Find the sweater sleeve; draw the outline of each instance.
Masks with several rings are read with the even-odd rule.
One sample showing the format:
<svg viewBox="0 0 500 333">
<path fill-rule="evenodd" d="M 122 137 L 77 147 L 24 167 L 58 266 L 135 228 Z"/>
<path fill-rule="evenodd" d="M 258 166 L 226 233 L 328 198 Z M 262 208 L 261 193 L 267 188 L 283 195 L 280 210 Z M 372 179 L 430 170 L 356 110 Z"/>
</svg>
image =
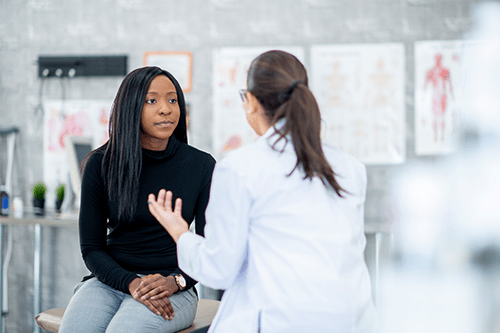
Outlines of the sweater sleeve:
<svg viewBox="0 0 500 333">
<path fill-rule="evenodd" d="M 129 293 L 128 286 L 133 279 L 139 276 L 122 268 L 106 251 L 107 241 L 107 221 L 109 215 L 107 205 L 106 191 L 100 174 L 102 155 L 98 153 L 95 153 L 89 157 L 82 176 L 81 199 L 79 218 L 79 227 L 80 243 L 83 260 L 90 271 L 98 280 L 109 286 L 125 293 Z"/>
<path fill-rule="evenodd" d="M 206 222 L 205 212 L 209 201 L 210 192 L 212 177 L 215 166 L 216 161 L 211 155 L 207 155 L 203 168 L 204 172 L 202 186 L 198 197 L 196 202 L 194 214 L 195 216 L 195 230 L 197 235 L 204 236 L 204 230 Z M 185 277 L 186 281 L 186 290 L 192 287 L 198 282 L 191 278 L 178 267 L 171 275 L 177 275 L 181 274 Z"/>
<path fill-rule="evenodd" d="M 212 156 L 208 156 L 205 163 L 204 172 L 204 179 L 202 187 L 196 203 L 195 212 L 195 230 L 198 235 L 204 236 L 204 230 L 206 222 L 206 218 L 205 213 L 209 200 L 211 185 L 212 177 L 215 165 L 215 160 Z"/>
</svg>

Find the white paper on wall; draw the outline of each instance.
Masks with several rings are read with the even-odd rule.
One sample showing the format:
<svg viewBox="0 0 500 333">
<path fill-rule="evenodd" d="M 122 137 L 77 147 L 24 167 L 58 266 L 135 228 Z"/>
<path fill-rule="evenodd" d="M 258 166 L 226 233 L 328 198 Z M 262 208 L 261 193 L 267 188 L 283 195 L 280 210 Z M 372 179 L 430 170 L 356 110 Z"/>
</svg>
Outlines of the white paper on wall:
<svg viewBox="0 0 500 333">
<path fill-rule="evenodd" d="M 323 138 L 326 143 L 337 147 L 351 154 L 366 164 L 391 164 L 405 162 L 405 64 L 404 45 L 400 43 L 377 44 L 317 45 L 311 47 L 311 57 L 310 86 L 318 102 L 322 116 L 323 126 Z"/>
<path fill-rule="evenodd" d="M 113 101 L 97 100 L 52 100 L 44 102 L 44 141 L 43 145 L 44 153 L 44 181 L 47 186 L 47 190 L 46 205 L 53 206 L 55 199 L 55 190 L 58 185 L 67 183 L 68 179 L 68 159 L 65 151 L 64 138 L 69 135 L 71 136 L 92 137 L 93 147 L 96 148 L 108 140 L 108 128 L 110 109 Z"/>
<path fill-rule="evenodd" d="M 463 71 L 462 65 L 464 51 L 476 43 L 469 41 L 457 41 L 421 41 L 415 43 L 415 151 L 417 155 L 434 155 L 451 153 L 456 150 L 456 131 L 458 126 L 459 104 L 459 94 L 461 90 Z"/>
<path fill-rule="evenodd" d="M 192 53 L 188 51 L 148 51 L 144 53 L 143 62 L 144 66 L 156 66 L 166 70 L 174 76 L 182 88 L 184 93 L 189 93 L 192 89 Z"/>
<path fill-rule="evenodd" d="M 214 156 L 219 159 L 229 152 L 255 140 L 257 136 L 247 122 L 239 93 L 239 90 L 247 88 L 246 80 L 249 67 L 253 59 L 265 51 L 279 49 L 290 53 L 294 55 L 302 62 L 304 62 L 304 49 L 300 47 L 236 47 L 234 48 L 222 48 L 214 50 L 213 55 L 213 135 L 212 139 Z"/>
</svg>

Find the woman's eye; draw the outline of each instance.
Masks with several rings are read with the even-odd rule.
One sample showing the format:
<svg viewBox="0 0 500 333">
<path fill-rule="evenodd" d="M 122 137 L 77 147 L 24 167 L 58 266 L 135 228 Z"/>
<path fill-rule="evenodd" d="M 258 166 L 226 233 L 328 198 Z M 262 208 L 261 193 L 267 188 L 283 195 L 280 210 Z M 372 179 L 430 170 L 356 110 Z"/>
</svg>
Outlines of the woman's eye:
<svg viewBox="0 0 500 333">
<path fill-rule="evenodd" d="M 174 104 L 178 103 L 177 102 L 177 99 L 171 99 L 170 98 L 169 103 Z"/>
<path fill-rule="evenodd" d="M 156 100 L 154 99 L 150 99 L 146 100 L 146 103 L 151 104 L 157 103 L 156 102 Z"/>
</svg>

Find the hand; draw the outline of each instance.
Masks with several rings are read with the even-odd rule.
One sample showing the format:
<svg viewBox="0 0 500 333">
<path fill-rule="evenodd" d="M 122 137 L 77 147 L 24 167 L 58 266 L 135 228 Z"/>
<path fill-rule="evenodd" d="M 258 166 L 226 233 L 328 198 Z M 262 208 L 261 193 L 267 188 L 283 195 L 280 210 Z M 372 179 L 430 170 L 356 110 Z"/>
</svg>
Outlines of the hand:
<svg viewBox="0 0 500 333">
<path fill-rule="evenodd" d="M 175 314 L 172 306 L 168 298 L 169 297 L 160 298 L 157 296 L 153 299 L 143 299 L 140 297 L 133 296 L 137 294 L 137 290 L 142 284 L 142 279 L 138 278 L 134 278 L 136 279 L 132 280 L 128 287 L 131 294 L 136 300 L 145 305 L 154 313 L 168 320 L 172 320 Z"/>
<path fill-rule="evenodd" d="M 136 277 L 129 283 L 128 288 L 131 295 L 133 295 L 133 294 L 140 285 L 141 283 L 141 278 L 137 277 Z"/>
<path fill-rule="evenodd" d="M 174 276 L 165 277 L 160 274 L 155 274 L 153 275 L 148 275 L 141 278 L 141 283 L 137 288 L 132 295 L 136 299 L 148 300 L 149 299 L 157 299 L 168 298 L 172 296 L 179 289 L 175 281 Z"/>
<path fill-rule="evenodd" d="M 150 194 L 148 198 L 148 206 L 151 213 L 168 232 L 176 243 L 181 234 L 189 231 L 188 224 L 181 216 L 182 201 L 179 197 L 175 203 L 175 207 L 172 211 L 172 192 L 161 189 L 158 194 L 158 199 L 156 200 L 154 195 Z"/>
<path fill-rule="evenodd" d="M 161 316 L 167 320 L 172 320 L 175 315 L 172 304 L 171 304 L 170 300 L 167 297 L 160 299 L 151 299 L 145 300 L 139 299 L 137 300 L 147 306 L 150 310 L 160 316 Z"/>
</svg>

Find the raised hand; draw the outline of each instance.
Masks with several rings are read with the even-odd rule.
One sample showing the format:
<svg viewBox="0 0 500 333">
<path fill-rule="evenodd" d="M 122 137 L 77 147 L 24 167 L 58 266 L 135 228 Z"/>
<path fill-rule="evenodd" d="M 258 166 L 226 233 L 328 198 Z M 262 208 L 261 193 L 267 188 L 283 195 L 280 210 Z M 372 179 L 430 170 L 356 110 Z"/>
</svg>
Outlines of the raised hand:
<svg viewBox="0 0 500 333">
<path fill-rule="evenodd" d="M 148 206 L 151 213 L 168 232 L 176 243 L 181 234 L 189 230 L 187 222 L 183 218 L 181 214 L 182 208 L 182 201 L 179 197 L 175 202 L 175 206 L 172 211 L 172 197 L 173 195 L 171 191 L 166 191 L 163 189 L 159 191 L 157 200 L 153 194 L 150 194 L 148 198 Z"/>
</svg>

